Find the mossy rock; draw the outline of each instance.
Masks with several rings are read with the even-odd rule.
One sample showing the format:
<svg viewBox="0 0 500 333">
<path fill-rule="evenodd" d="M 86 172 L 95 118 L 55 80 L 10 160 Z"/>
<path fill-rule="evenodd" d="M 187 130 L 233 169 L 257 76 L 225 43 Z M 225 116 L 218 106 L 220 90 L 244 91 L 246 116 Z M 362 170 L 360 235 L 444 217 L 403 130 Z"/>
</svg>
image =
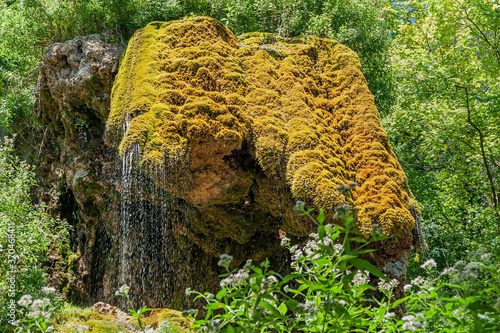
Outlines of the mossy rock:
<svg viewBox="0 0 500 333">
<path fill-rule="evenodd" d="M 117 333 L 121 332 L 126 333 L 131 331 L 119 323 L 118 322 L 118 317 L 111 315 L 103 315 L 95 312 L 92 312 L 84 314 L 85 319 L 75 319 L 66 321 L 56 327 L 58 332 L 63 332 L 67 333 L 71 332 L 77 326 L 87 326 L 89 329 L 85 332 L 106 333 Z"/>
<path fill-rule="evenodd" d="M 252 216 L 267 214 L 280 221 L 280 227 L 291 235 L 302 236 L 310 230 L 291 209 L 296 199 L 304 200 L 309 206 L 324 209 L 330 219 L 336 207 L 348 202 L 359 208 L 357 226 L 368 238 L 378 225 L 386 235 L 396 235 L 379 247 L 384 260 L 398 260 L 414 243 L 410 230 L 415 227 L 415 216 L 406 177 L 389 143 L 356 53 L 336 41 L 310 37 L 291 41 L 266 33 L 249 33 L 237 38 L 220 22 L 205 16 L 176 21 L 154 22 L 136 32 L 129 43 L 113 87 L 110 115 L 107 122 L 107 144 L 119 146 L 122 157 L 137 151 L 141 152 L 137 165 L 159 186 L 196 208 L 201 218 L 193 219 L 191 228 L 211 238 L 200 246 L 208 251 L 214 251 L 213 240 L 229 238 L 241 244 L 247 242 L 262 226 Z M 359 184 L 347 200 L 336 188 L 353 181 Z M 251 173 L 240 159 L 242 149 L 256 162 Z M 229 213 L 213 217 L 214 207 L 227 207 L 227 211 L 241 211 L 240 219 Z M 264 186 L 266 179 L 276 186 Z M 205 237 L 192 237 L 199 243 Z M 246 227 L 247 220 L 257 225 Z M 158 177 L 158 170 L 162 170 L 162 177 Z"/>
<path fill-rule="evenodd" d="M 193 320 L 188 318 L 184 317 L 180 311 L 169 309 L 153 309 L 148 316 L 140 319 L 144 327 L 149 326 L 153 328 L 157 328 L 160 324 L 167 320 L 170 323 L 181 332 L 195 332 L 192 328 Z M 138 324 L 137 318 L 134 317 L 130 319 L 130 322 L 137 326 Z"/>
</svg>

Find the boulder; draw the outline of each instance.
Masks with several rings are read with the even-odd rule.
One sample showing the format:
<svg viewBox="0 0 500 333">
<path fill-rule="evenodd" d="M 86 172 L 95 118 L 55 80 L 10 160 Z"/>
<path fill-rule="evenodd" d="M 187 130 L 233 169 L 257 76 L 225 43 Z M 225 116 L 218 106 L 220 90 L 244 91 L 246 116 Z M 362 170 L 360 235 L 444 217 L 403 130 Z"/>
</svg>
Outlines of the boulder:
<svg viewBox="0 0 500 333">
<path fill-rule="evenodd" d="M 287 253 L 279 246 L 279 234 L 284 232 L 298 243 L 315 227 L 292 210 L 295 202 L 302 199 L 308 207 L 323 209 L 332 223 L 335 208 L 346 203 L 359 208 L 357 226 L 368 238 L 375 229 L 393 237 L 376 245 L 370 260 L 391 277 L 404 281 L 410 248 L 420 244 L 418 233 L 419 214 L 418 207 L 408 187 L 406 177 L 391 148 L 355 52 L 334 41 L 311 37 L 288 40 L 268 33 L 251 33 L 236 37 L 218 21 L 203 16 L 177 21 L 151 23 L 133 35 L 118 67 L 120 50 L 93 36 L 53 45 L 46 54 L 40 70 L 37 110 L 38 118 L 53 131 L 61 148 L 58 161 L 67 188 L 76 200 L 78 243 L 81 252 L 78 273 L 71 283 L 74 296 L 86 304 L 100 300 L 120 304 L 113 294 L 123 284 L 131 285 L 131 299 L 148 306 L 185 308 L 193 305 L 184 295 L 185 288 L 214 291 L 218 285 L 217 275 L 223 271 L 215 264 L 222 253 L 234 255 L 233 268 L 249 257 L 257 261 L 269 257 L 275 269 L 286 272 L 289 261 Z M 355 181 L 358 185 L 346 198 L 337 187 Z"/>
</svg>

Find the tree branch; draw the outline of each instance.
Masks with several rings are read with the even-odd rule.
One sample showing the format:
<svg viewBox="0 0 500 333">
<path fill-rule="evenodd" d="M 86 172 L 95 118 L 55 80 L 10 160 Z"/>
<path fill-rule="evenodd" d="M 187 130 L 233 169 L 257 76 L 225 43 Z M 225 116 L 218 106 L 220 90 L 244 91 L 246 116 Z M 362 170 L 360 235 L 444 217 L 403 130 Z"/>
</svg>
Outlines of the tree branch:
<svg viewBox="0 0 500 333">
<path fill-rule="evenodd" d="M 464 86 L 463 88 L 465 92 L 466 102 L 467 116 L 467 120 L 470 125 L 476 130 L 479 135 L 480 143 L 481 153 L 490 185 L 491 190 L 492 194 L 493 203 L 495 211 L 497 210 L 498 206 L 498 198 L 496 192 L 494 181 L 491 173 L 487 157 L 485 152 L 484 145 L 484 137 L 482 132 L 478 126 L 472 121 L 471 116 L 471 109 L 469 99 L 469 94 L 467 86 Z M 500 219 L 497 225 L 500 233 Z M 498 212 L 496 212 L 497 216 L 498 219 Z"/>
</svg>

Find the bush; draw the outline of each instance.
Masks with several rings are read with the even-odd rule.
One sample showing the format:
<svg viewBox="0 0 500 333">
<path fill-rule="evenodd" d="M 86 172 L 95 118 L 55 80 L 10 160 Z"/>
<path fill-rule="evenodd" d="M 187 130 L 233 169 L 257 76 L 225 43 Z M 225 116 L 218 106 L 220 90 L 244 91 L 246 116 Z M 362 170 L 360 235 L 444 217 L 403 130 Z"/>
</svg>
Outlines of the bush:
<svg viewBox="0 0 500 333">
<path fill-rule="evenodd" d="M 497 332 L 500 328 L 500 266 L 497 255 L 481 251 L 471 254 L 467 262 L 460 261 L 440 274 L 435 271 L 436 263 L 431 259 L 420 266 L 427 274 L 427 278 L 419 276 L 403 287 L 408 295 L 400 299 L 394 299 L 393 289 L 399 284 L 396 280 L 389 281 L 373 265 L 358 256 L 371 252 L 367 247 L 371 242 L 382 240 L 384 236 L 375 236 L 369 240 L 363 240 L 355 229 L 355 219 L 356 211 L 347 207 L 339 207 L 336 217 L 344 220 L 344 226 L 323 225 L 323 213 L 317 217 L 318 232 L 310 235 L 309 240 L 302 246 L 295 245 L 290 248 L 290 240 L 282 238 L 282 244 L 291 251 L 293 273 L 283 277 L 270 269 L 270 264 L 267 260 L 258 267 L 248 261 L 243 268 L 228 271 L 232 256 L 224 254 L 219 262 L 228 272 L 222 276 L 221 289 L 216 295 L 186 290 L 187 295 L 196 294 L 195 299 L 203 299 L 207 302 L 205 318 L 196 321 L 194 325 L 201 332 L 443 332 Z M 395 309 L 405 301 L 408 309 L 404 316 L 397 318 Z M 312 218 L 301 202 L 296 208 L 303 214 Z M 186 313 L 192 316 L 197 311 L 191 310 Z M 352 243 L 359 244 L 353 249 Z"/>
<path fill-rule="evenodd" d="M 362 239 L 360 232 L 354 230 L 356 211 L 345 205 L 337 210 L 337 217 L 344 220 L 344 226 L 323 225 L 324 216 L 321 211 L 317 219 L 313 219 L 318 225 L 318 232 L 310 235 L 309 240 L 302 246 L 295 245 L 291 247 L 288 239 L 282 238 L 282 244 L 291 250 L 293 273 L 283 277 L 270 269 L 269 261 L 263 262 L 260 267 L 254 266 L 249 260 L 243 268 L 234 270 L 222 276 L 221 289 L 217 295 L 187 291 L 188 294 L 197 293 L 196 299 L 203 298 L 208 304 L 205 308 L 207 312 L 206 318 L 196 321 L 194 326 L 202 332 L 266 332 L 270 331 L 287 332 L 297 331 L 318 332 L 363 332 L 384 330 L 389 333 L 396 330 L 395 308 L 404 300 L 394 300 L 393 291 L 397 284 L 396 280 L 389 281 L 369 262 L 359 256 L 371 252 L 367 247 L 371 242 L 383 240 L 386 236 L 375 236 L 369 240 Z M 227 268 L 232 257 L 223 254 L 219 264 Z M 311 218 L 310 211 L 305 211 L 303 203 L 299 202 L 295 208 L 305 215 Z M 376 291 L 382 295 L 380 300 L 370 296 Z M 351 241 L 356 241 L 357 246 L 351 247 Z M 377 279 L 378 287 L 372 285 Z"/>
<path fill-rule="evenodd" d="M 12 141 L 7 139 L 4 143 L 0 145 L 0 281 L 0 327 L 7 327 L 7 321 L 13 321 L 23 316 L 23 309 L 16 304 L 22 295 L 30 295 L 34 298 L 45 298 L 42 288 L 46 283 L 44 275 L 45 270 L 43 265 L 49 254 L 60 254 L 68 238 L 68 227 L 66 223 L 54 219 L 45 213 L 43 206 L 32 206 L 29 194 L 30 187 L 35 184 L 33 172 L 30 167 L 13 156 Z"/>
</svg>

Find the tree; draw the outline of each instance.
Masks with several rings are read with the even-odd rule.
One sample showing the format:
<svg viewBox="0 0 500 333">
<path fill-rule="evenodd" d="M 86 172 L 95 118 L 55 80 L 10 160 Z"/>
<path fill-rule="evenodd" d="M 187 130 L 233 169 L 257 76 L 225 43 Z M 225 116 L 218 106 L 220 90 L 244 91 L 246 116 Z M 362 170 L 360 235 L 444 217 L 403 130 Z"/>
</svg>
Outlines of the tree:
<svg viewBox="0 0 500 333">
<path fill-rule="evenodd" d="M 392 56 L 398 84 L 398 100 L 390 116 L 384 120 L 397 153 L 409 177 L 410 186 L 423 206 L 428 225 L 436 229 L 427 231 L 440 243 L 435 245 L 444 249 L 444 242 L 449 241 L 460 243 L 458 250 L 470 247 L 472 243 L 487 237 L 495 223 L 500 233 L 498 185 L 500 153 L 499 145 L 500 119 L 500 88 L 498 76 L 500 68 L 500 8 L 491 1 L 469 0 L 432 0 L 428 1 L 398 1 L 401 24 L 392 48 Z"/>
</svg>

